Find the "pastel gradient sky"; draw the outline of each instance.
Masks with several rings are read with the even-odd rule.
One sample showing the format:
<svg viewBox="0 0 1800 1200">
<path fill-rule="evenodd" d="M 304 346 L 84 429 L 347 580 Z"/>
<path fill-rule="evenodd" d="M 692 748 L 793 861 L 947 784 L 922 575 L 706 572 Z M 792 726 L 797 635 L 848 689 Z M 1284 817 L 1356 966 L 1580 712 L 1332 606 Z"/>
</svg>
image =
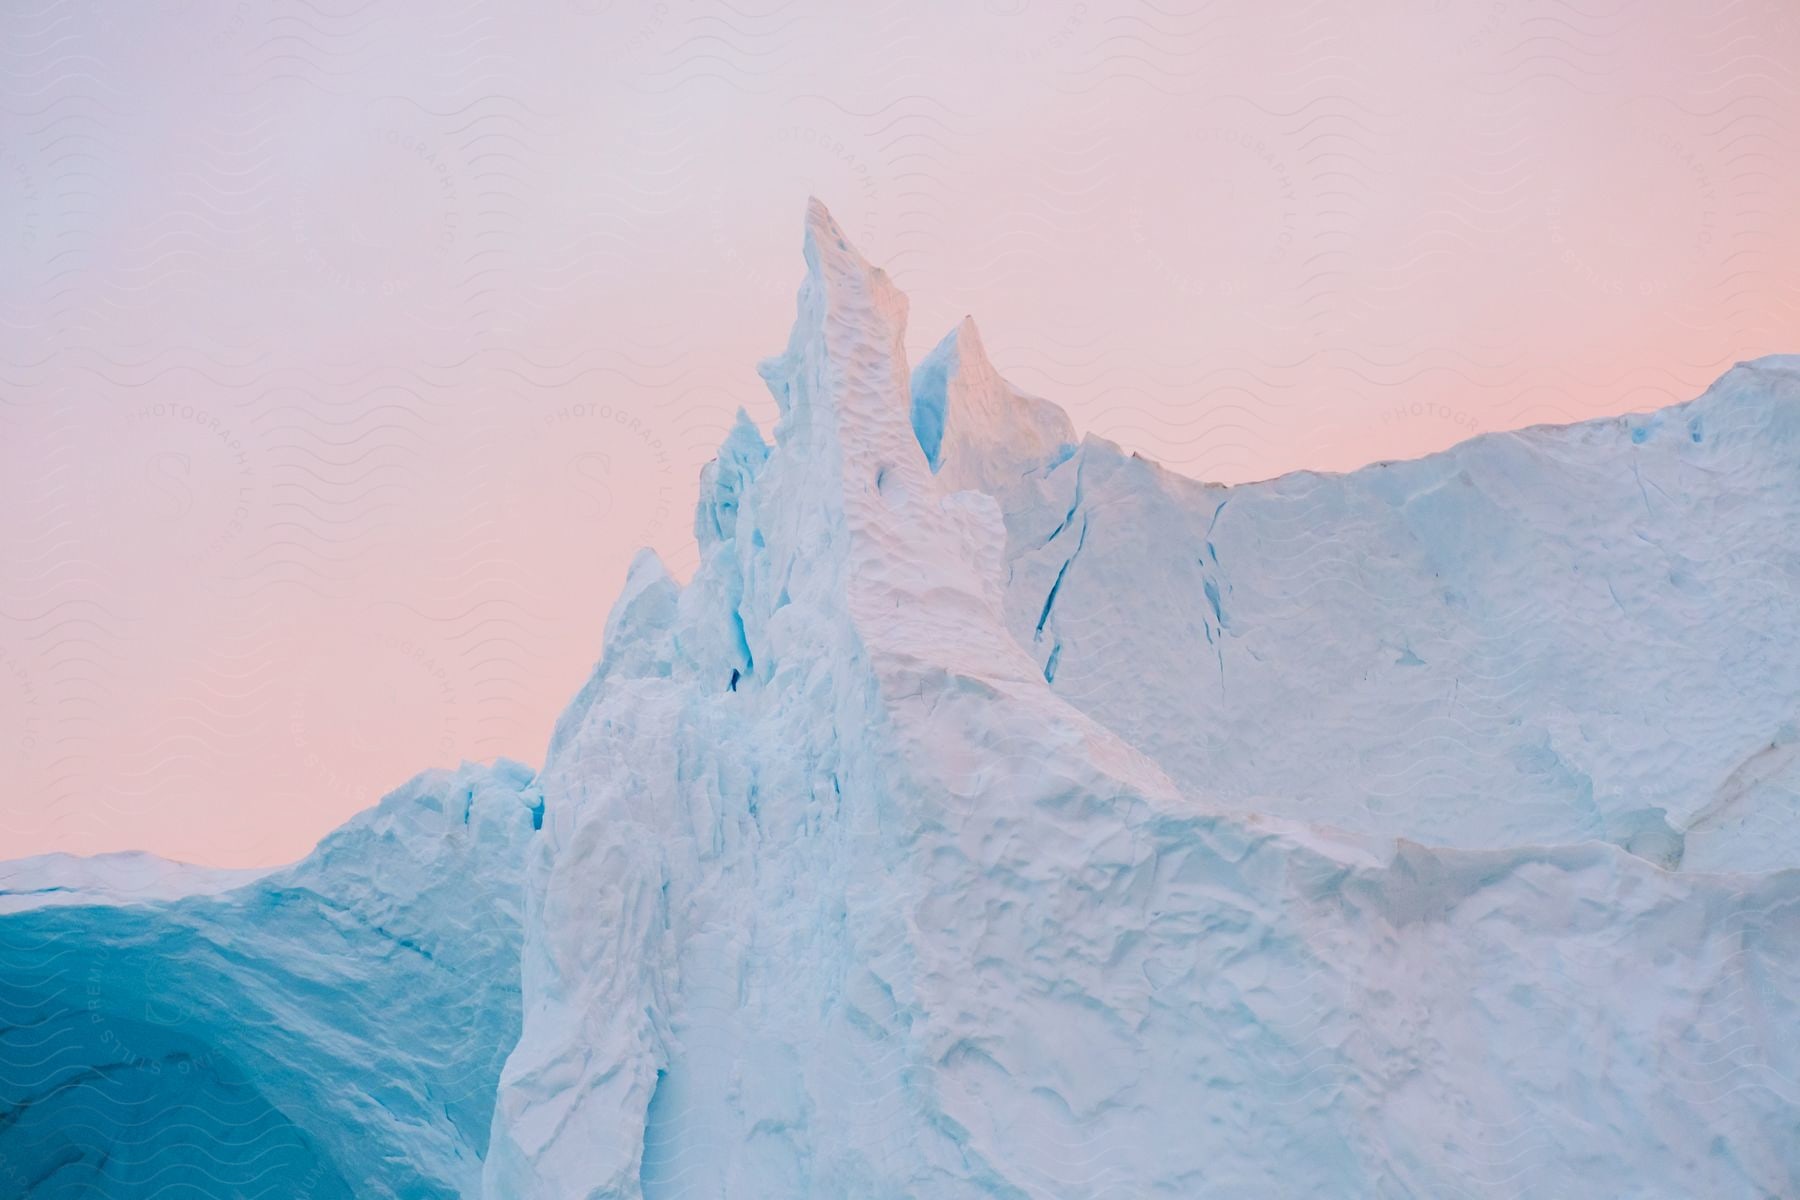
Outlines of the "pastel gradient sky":
<svg viewBox="0 0 1800 1200">
<path fill-rule="evenodd" d="M 1077 424 L 1203 478 L 1234 481 L 1427 453 L 1479 432 L 1655 407 L 1693 396 L 1734 360 L 1800 347 L 1800 11 L 1792 1 L 1387 0 L 1374 3 L 820 2 L 289 0 L 19 1 L 0 22 L 0 616 L 0 856 L 136 848 L 218 865 L 283 862 L 419 768 L 503 755 L 537 762 L 553 719 L 596 660 L 605 614 L 634 548 L 649 543 L 687 572 L 693 483 L 740 404 L 766 426 L 774 409 L 752 366 L 781 347 L 791 318 L 805 196 L 816 193 L 911 296 L 915 354 L 971 312 L 1004 374 L 1067 407 Z"/>
</svg>

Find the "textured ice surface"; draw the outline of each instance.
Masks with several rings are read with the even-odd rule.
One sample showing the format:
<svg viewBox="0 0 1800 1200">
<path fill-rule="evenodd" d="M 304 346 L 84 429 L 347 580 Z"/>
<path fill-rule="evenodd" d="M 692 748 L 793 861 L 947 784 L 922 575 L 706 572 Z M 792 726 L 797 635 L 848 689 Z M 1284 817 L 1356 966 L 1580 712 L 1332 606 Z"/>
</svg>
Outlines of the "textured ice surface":
<svg viewBox="0 0 1800 1200">
<path fill-rule="evenodd" d="M 11 1197 L 314 1197 L 462 1197 L 476 1192 L 501 1060 L 517 1035 L 521 866 L 538 804 L 528 768 L 504 764 L 423 774 L 326 838 L 308 859 L 226 891 L 218 874 L 114 855 L 104 866 L 124 868 L 123 898 L 38 891 L 39 905 L 0 918 L 0 1195 Z M 31 876 L 35 889 L 47 888 L 41 858 Z M 0 889 L 16 877 L 0 869 Z"/>
<path fill-rule="evenodd" d="M 1484 438 L 1424 461 L 1224 489 L 1188 482 L 1090 437 L 1077 445 L 1062 413 L 1001 381 L 967 321 L 913 370 L 904 358 L 905 299 L 815 204 L 808 216 L 798 318 L 787 350 L 761 367 L 781 414 L 768 436 L 741 419 L 700 481 L 698 570 L 684 587 L 642 553 L 607 623 L 604 659 L 557 725 L 542 771 L 427 777 L 327 841 L 305 865 L 211 897 L 30 910 L 0 919 L 5 1068 L 0 1159 L 44 1174 L 33 1194 L 62 1195 L 54 1156 L 88 1148 L 95 1118 L 70 1110 L 84 1090 L 142 1116 L 115 1195 L 147 1195 L 148 1146 L 185 1146 L 169 1095 L 56 1084 L 50 1061 L 92 1080 L 118 1056 L 83 1031 L 85 972 L 101 975 L 109 1021 L 151 1003 L 229 1070 L 186 1108 L 238 1106 L 269 1146 L 276 1182 L 313 1172 L 313 1194 L 571 1197 L 1766 1197 L 1800 1194 L 1800 875 L 1795 837 L 1800 369 L 1789 359 L 1742 366 L 1700 400 L 1656 415 Z"/>
<path fill-rule="evenodd" d="M 1194 483 L 1090 438 L 1065 461 L 1014 480 L 998 493 L 1008 513 L 1008 627 L 1052 676 L 1055 693 L 1145 750 L 1185 789 L 1213 803 L 1462 848 L 1605 839 L 1672 866 L 1718 871 L 1800 866 L 1800 607 L 1793 594 L 1800 544 L 1800 366 L 1780 358 L 1739 366 L 1696 401 L 1645 416 L 1484 436 L 1418 462 L 1380 464 L 1345 476 L 1302 474 L 1233 489 Z"/>
</svg>

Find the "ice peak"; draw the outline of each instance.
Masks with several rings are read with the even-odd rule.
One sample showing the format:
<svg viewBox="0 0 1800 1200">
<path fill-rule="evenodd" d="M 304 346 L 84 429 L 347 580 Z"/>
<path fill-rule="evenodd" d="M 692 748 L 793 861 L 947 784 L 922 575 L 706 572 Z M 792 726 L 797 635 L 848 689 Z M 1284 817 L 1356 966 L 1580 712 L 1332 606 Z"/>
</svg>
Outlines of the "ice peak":
<svg viewBox="0 0 1800 1200">
<path fill-rule="evenodd" d="M 721 444 L 717 457 L 703 468 L 695 517 L 695 536 L 703 552 L 711 546 L 735 536 L 737 513 L 744 493 L 770 452 L 760 431 L 746 411 L 740 408 L 733 426 Z"/>
<path fill-rule="evenodd" d="M 722 451 L 729 450 L 735 453 L 752 446 L 757 450 L 766 453 L 767 447 L 755 422 L 741 405 L 736 413 L 732 427 L 722 445 Z"/>
<path fill-rule="evenodd" d="M 633 558 L 624 584 L 607 620 L 604 638 L 605 648 L 600 671 L 604 674 L 615 668 L 622 657 L 641 651 L 670 620 L 680 589 L 655 550 L 643 547 Z"/>
<path fill-rule="evenodd" d="M 947 334 L 940 344 L 949 343 L 958 347 L 963 355 L 973 361 L 978 360 L 985 366 L 991 367 L 986 358 L 985 348 L 982 344 L 978 328 L 972 314 L 965 314 L 961 321 Z"/>
<path fill-rule="evenodd" d="M 626 582 L 622 591 L 622 598 L 634 594 L 668 576 L 667 568 L 654 548 L 642 547 L 635 553 L 628 567 Z"/>
<path fill-rule="evenodd" d="M 967 379 L 984 382 L 998 378 L 997 372 L 989 359 L 974 318 L 966 314 L 958 324 L 943 337 L 927 359 L 943 354 Z"/>
<path fill-rule="evenodd" d="M 1059 446 L 1074 441 L 1074 430 L 1065 413 L 1054 404 L 1014 389 L 992 366 L 973 318 L 966 315 L 920 363 L 911 375 L 911 418 L 915 433 L 930 466 L 950 489 L 994 490 L 1018 475 L 1020 468 L 1049 457 Z"/>
<path fill-rule="evenodd" d="M 807 271 L 798 295 L 796 318 L 786 350 L 757 368 L 780 406 L 781 418 L 773 433 L 778 446 L 805 443 L 802 455 L 814 468 L 833 461 L 855 474 L 907 468 L 919 458 L 906 417 L 908 371 L 904 343 L 909 303 L 883 270 L 870 264 L 852 245 L 824 205 L 814 199 L 808 203 L 803 248 Z"/>
<path fill-rule="evenodd" d="M 828 263 L 842 262 L 864 271 L 873 269 L 866 259 L 850 244 L 841 227 L 823 203 L 817 197 L 809 197 L 805 219 L 804 255 L 809 268 L 814 273 L 820 273 Z"/>
</svg>

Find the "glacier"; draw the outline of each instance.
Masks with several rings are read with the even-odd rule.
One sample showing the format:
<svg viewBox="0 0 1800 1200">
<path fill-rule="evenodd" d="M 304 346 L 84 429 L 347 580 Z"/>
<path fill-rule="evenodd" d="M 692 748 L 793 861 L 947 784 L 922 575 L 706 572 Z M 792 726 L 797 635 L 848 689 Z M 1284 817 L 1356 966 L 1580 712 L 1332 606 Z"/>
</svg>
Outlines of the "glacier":
<svg viewBox="0 0 1800 1200">
<path fill-rule="evenodd" d="M 540 770 L 508 762 L 422 774 L 287 869 L 242 873 L 61 856 L 0 866 L 0 1190 L 21 1196 L 738 1197 L 1774 1197 L 1800 1194 L 1800 605 L 1800 357 L 1741 364 L 1696 400 L 1651 414 L 1484 436 L 1419 461 L 1225 487 L 1191 481 L 1074 428 L 1060 409 L 1005 382 L 966 319 L 915 366 L 905 354 L 907 299 L 814 201 L 804 224 L 805 273 L 788 348 L 759 367 L 780 414 L 767 436 L 742 414 L 702 473 L 694 527 L 701 561 L 685 585 L 643 551 L 607 619 L 602 660 L 557 723 Z"/>
</svg>

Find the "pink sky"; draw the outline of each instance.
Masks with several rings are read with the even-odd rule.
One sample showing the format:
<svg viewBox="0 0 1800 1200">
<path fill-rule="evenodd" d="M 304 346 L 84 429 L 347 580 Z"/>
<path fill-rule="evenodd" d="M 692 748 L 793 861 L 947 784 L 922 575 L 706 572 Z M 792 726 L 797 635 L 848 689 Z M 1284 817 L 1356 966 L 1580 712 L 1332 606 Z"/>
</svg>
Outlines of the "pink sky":
<svg viewBox="0 0 1800 1200">
<path fill-rule="evenodd" d="M 285 861 L 419 768 L 503 755 L 537 762 L 553 719 L 597 658 L 603 619 L 633 549 L 650 543 L 686 572 L 694 481 L 740 404 L 766 425 L 774 409 L 752 366 L 786 342 L 805 198 L 815 192 L 911 296 L 915 354 L 971 312 L 1003 373 L 1068 408 L 1076 423 L 1196 476 L 1231 481 L 1422 454 L 1479 432 L 1660 406 L 1693 396 L 1732 361 L 1800 346 L 1800 11 L 1786 1 L 1628 6 L 1596 0 L 1397 0 L 1388 4 L 1146 3 L 737 4 L 568 0 L 543 4 L 152 0 L 103 16 L 90 5 L 23 3 L 0 20 L 0 768 L 0 856 L 136 848 L 224 866 Z"/>
</svg>

